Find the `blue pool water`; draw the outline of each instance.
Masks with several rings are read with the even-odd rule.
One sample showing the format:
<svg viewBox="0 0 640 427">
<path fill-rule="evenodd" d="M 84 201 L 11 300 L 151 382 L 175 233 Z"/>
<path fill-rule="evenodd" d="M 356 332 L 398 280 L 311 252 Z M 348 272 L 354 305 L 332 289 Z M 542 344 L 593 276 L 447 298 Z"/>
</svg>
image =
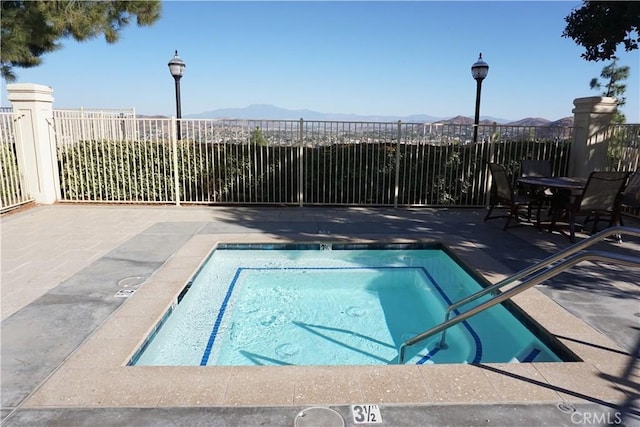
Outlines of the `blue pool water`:
<svg viewBox="0 0 640 427">
<path fill-rule="evenodd" d="M 256 246 L 228 245 L 225 249 L 217 248 L 193 279 L 189 287 L 131 363 L 137 365 L 368 365 L 397 363 L 398 348 L 403 342 L 441 322 L 448 305 L 482 288 L 467 270 L 440 248 L 406 249 L 368 249 L 343 247 L 326 250 L 292 249 L 250 249 Z M 439 335 L 408 348 L 405 363 L 477 363 L 562 361 L 548 346 L 503 306 L 497 306 L 447 330 L 447 349 L 438 348 Z"/>
</svg>

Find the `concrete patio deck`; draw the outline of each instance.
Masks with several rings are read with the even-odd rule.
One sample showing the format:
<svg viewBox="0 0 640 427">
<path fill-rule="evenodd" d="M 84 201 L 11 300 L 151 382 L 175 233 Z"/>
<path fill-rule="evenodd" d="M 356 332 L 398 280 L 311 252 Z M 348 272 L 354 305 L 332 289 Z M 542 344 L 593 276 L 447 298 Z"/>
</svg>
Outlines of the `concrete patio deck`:
<svg viewBox="0 0 640 427">
<path fill-rule="evenodd" d="M 296 416 L 307 407 L 329 407 L 341 414 L 346 425 L 354 425 L 350 404 L 379 404 L 384 425 L 565 425 L 640 424 L 640 270 L 586 262 L 516 297 L 515 302 L 583 359 L 581 363 L 500 365 L 351 367 L 291 367 L 289 371 L 271 367 L 198 368 L 124 367 L 124 360 L 217 241 L 265 242 L 269 241 L 440 240 L 493 283 L 570 245 L 568 237 L 524 226 L 502 231 L 503 220 L 482 221 L 483 209 L 296 208 L 55 205 L 36 207 L 2 216 L 1 388 L 2 426 L 66 425 L 208 425 L 311 425 L 314 419 Z M 625 238 L 623 243 L 601 242 L 595 248 L 640 255 L 640 238 Z M 130 299 L 113 297 L 121 289 L 139 289 Z M 638 222 L 628 219 L 627 225 L 638 228 Z"/>
</svg>

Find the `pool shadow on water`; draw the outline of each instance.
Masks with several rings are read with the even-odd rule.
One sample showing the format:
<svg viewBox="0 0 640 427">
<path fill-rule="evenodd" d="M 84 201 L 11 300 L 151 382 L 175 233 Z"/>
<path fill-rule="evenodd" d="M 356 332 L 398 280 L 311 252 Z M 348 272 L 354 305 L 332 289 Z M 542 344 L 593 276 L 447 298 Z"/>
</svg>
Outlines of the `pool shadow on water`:
<svg viewBox="0 0 640 427">
<path fill-rule="evenodd" d="M 371 342 L 380 347 L 396 348 L 389 344 L 361 334 L 346 329 L 306 323 L 297 321 L 291 322 L 301 328 L 332 343 L 359 353 L 388 365 L 397 363 L 397 356 L 389 360 L 381 357 L 348 344 L 348 338 L 354 336 Z M 238 350 L 242 355 L 254 365 L 259 366 L 273 365 L 284 366 L 294 366 L 297 364 L 251 352 L 244 350 Z M 322 332 L 323 330 L 345 335 L 345 340 L 341 341 Z M 412 357 L 418 354 L 416 350 Z"/>
<path fill-rule="evenodd" d="M 436 315 L 430 312 L 428 306 L 424 301 L 425 295 L 420 289 L 405 286 L 398 290 L 397 283 L 387 281 L 384 277 L 372 283 L 368 288 L 371 292 L 377 293 L 381 308 L 384 315 L 389 334 L 395 346 L 394 348 L 399 351 L 400 346 L 409 339 L 425 331 L 439 322 Z M 436 350 L 439 334 L 418 344 L 406 348 L 405 361 L 409 361 L 418 356 L 422 358 L 429 355 L 429 349 Z M 398 363 L 398 355 L 390 363 L 394 364 Z M 444 316 L 444 308 L 441 316 Z"/>
<path fill-rule="evenodd" d="M 362 355 L 371 360 L 371 364 L 379 363 L 393 366 L 398 363 L 400 345 L 437 323 L 439 317 L 443 312 L 431 313 L 425 300 L 424 291 L 417 286 L 400 286 L 398 282 L 413 279 L 415 274 L 422 282 L 422 274 L 419 269 L 409 266 L 403 266 L 390 276 L 386 274 L 391 271 L 385 266 L 385 273 L 367 283 L 366 291 L 377 296 L 379 307 L 368 311 L 384 318 L 371 323 L 371 327 L 383 327 L 387 330 L 382 339 L 379 331 L 369 333 L 347 324 L 337 326 L 292 320 L 292 324 L 334 345 Z M 409 361 L 417 358 L 424 361 L 434 354 L 428 351 L 437 347 L 438 335 L 424 342 L 406 349 L 405 360 Z M 356 339 L 365 341 L 371 345 L 368 350 L 354 344 Z M 387 354 L 393 349 L 393 357 L 385 357 L 381 354 Z M 372 268 L 368 262 L 362 262 L 363 267 Z"/>
<path fill-rule="evenodd" d="M 390 360 L 385 359 L 374 354 L 363 350 L 348 344 L 347 343 L 349 337 L 358 337 L 374 343 L 379 346 L 390 348 L 394 348 L 387 343 L 380 341 L 368 336 L 363 335 L 347 329 L 319 325 L 309 324 L 303 322 L 293 321 L 292 323 L 301 328 L 324 339 L 340 346 L 351 350 L 387 364 L 392 364 L 397 358 Z M 336 332 L 345 335 L 345 340 L 341 341 L 321 332 L 321 330 Z"/>
<path fill-rule="evenodd" d="M 323 325 L 311 324 L 298 321 L 292 321 L 296 326 L 333 344 L 341 347 L 361 354 L 371 359 L 381 362 L 380 364 L 392 365 L 397 364 L 398 360 L 397 355 L 391 359 L 387 359 L 375 354 L 349 344 L 349 339 L 355 337 L 366 340 L 379 347 L 398 349 L 388 343 L 380 341 L 372 337 L 355 332 L 348 329 L 332 327 Z M 238 351 L 254 365 L 259 366 L 271 365 L 286 366 L 294 366 L 297 364 L 243 350 Z M 324 331 L 340 334 L 346 338 L 343 341 L 322 332 Z M 408 351 L 408 359 L 419 355 L 420 350 Z"/>
<path fill-rule="evenodd" d="M 257 354 L 243 350 L 239 350 L 239 353 L 245 357 L 255 365 L 258 366 L 272 365 L 285 366 L 293 366 L 296 364 L 286 362 L 281 360 L 275 359 L 265 356 Z"/>
<path fill-rule="evenodd" d="M 377 361 L 382 364 L 393 365 L 398 363 L 400 345 L 410 338 L 422 332 L 432 326 L 436 320 L 433 313 L 429 312 L 428 306 L 424 300 L 426 296 L 422 290 L 417 287 L 409 286 L 399 286 L 397 282 L 417 278 L 422 282 L 422 274 L 418 268 L 410 266 L 401 266 L 389 277 L 389 266 L 385 264 L 384 273 L 369 282 L 366 287 L 367 292 L 377 295 L 379 309 L 369 311 L 378 313 L 385 318 L 376 321 L 375 325 L 383 324 L 387 331 L 384 341 L 380 339 L 380 333 L 367 334 L 366 331 L 351 329 L 349 323 L 339 327 L 308 323 L 300 321 L 291 321 L 297 326 L 325 340 L 341 347 L 365 356 L 373 361 Z M 409 361 L 415 358 L 422 359 L 430 357 L 429 348 L 435 349 L 438 337 L 434 337 L 426 341 L 406 349 L 405 361 Z M 378 349 L 370 351 L 352 345 L 354 338 L 366 340 Z M 395 351 L 393 358 L 382 357 L 383 349 Z M 367 262 L 361 262 L 362 267 L 374 268 Z"/>
</svg>

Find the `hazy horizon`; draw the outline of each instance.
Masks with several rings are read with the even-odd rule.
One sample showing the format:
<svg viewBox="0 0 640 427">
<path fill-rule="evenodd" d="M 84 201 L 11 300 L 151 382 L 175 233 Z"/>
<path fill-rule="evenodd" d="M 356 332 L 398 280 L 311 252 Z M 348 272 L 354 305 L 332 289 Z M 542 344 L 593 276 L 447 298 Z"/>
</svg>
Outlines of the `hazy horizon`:
<svg viewBox="0 0 640 427">
<path fill-rule="evenodd" d="M 318 111 L 306 108 L 300 109 L 286 109 L 276 105 L 270 104 L 252 104 L 244 107 L 212 109 L 193 114 L 183 115 L 183 119 L 196 118 L 207 118 L 230 117 L 234 114 L 238 114 L 236 118 L 259 119 L 297 119 L 301 118 L 309 120 L 345 120 L 347 121 L 358 118 L 364 119 L 369 118 L 376 122 L 383 118 L 395 121 L 402 118 L 420 118 L 424 121 L 430 121 L 449 120 L 459 116 L 473 118 L 472 116 L 467 116 L 460 114 L 449 116 L 438 116 L 430 114 L 386 115 L 380 115 L 358 114 L 339 112 L 330 112 Z M 480 121 L 486 120 L 495 121 L 502 124 L 518 121 L 525 119 L 539 119 L 553 122 L 571 117 L 572 119 L 573 114 L 568 116 L 556 118 L 540 117 L 541 116 L 529 117 L 521 117 L 514 120 L 484 115 L 480 115 Z M 140 115 L 158 116 L 162 114 L 147 114 L 136 112 Z M 326 116 L 321 118 L 315 117 L 319 115 Z M 284 114 L 278 115 L 279 111 Z"/>
</svg>

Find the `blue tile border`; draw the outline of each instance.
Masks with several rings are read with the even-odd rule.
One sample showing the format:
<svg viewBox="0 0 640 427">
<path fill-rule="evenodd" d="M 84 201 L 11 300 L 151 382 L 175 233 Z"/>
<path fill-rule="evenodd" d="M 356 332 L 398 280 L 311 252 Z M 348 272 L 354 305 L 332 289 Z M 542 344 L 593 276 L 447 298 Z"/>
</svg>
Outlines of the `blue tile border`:
<svg viewBox="0 0 640 427">
<path fill-rule="evenodd" d="M 471 335 L 475 343 L 476 349 L 475 355 L 473 361 L 470 363 L 480 363 L 481 361 L 483 351 L 481 339 L 475 331 L 466 320 L 461 322 Z M 431 275 L 425 267 L 419 267 L 425 275 L 432 283 L 441 295 L 449 305 L 452 305 L 453 303 L 433 277 Z M 458 309 L 455 309 L 453 312 L 457 315 L 461 314 Z M 421 360 L 416 364 L 421 364 L 425 362 Z"/>
<path fill-rule="evenodd" d="M 324 247 L 333 250 L 405 250 L 432 249 L 445 250 L 445 246 L 436 240 L 432 241 L 403 243 L 393 242 L 378 242 L 356 243 L 324 242 L 305 242 L 255 243 L 228 243 L 224 242 L 218 243 L 216 249 L 229 250 L 318 250 Z M 448 251 L 447 255 L 452 256 Z"/>
<path fill-rule="evenodd" d="M 236 283 L 243 269 L 244 268 L 238 268 L 229 286 L 215 322 L 200 363 L 200 366 L 206 366 L 221 323 Z"/>
<path fill-rule="evenodd" d="M 534 348 L 522 361 L 522 363 L 529 363 L 534 361 L 537 356 L 541 353 L 541 350 Z"/>
</svg>

